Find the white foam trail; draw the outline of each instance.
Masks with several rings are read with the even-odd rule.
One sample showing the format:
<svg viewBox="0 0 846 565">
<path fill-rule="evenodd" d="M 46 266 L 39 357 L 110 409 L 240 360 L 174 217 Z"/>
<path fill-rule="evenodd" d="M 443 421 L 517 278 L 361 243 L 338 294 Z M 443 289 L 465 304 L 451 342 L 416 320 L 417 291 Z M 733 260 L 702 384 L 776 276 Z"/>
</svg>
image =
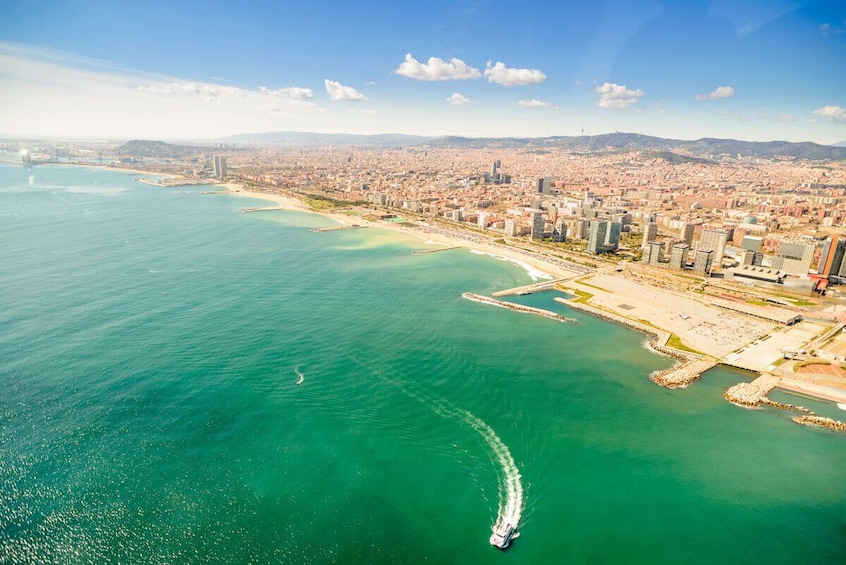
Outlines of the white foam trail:
<svg viewBox="0 0 846 565">
<path fill-rule="evenodd" d="M 492 456 L 499 465 L 498 479 L 499 505 L 497 519 L 491 531 L 496 531 L 500 524 L 510 524 L 517 531 L 524 504 L 524 495 L 520 472 L 508 448 L 491 427 L 478 417 L 467 411 L 450 408 L 439 402 L 434 402 L 434 411 L 442 416 L 459 419 L 469 426 L 481 436 L 488 445 Z"/>
<path fill-rule="evenodd" d="M 498 260 L 510 262 L 519 266 L 524 269 L 533 281 L 538 281 L 538 279 L 552 279 L 551 275 L 519 260 L 488 252 L 477 250 L 471 250 L 471 253 L 489 256 Z"/>
<path fill-rule="evenodd" d="M 297 382 L 295 383 L 298 385 L 302 384 L 304 380 L 304 374 L 300 372 L 299 367 L 298 365 L 295 369 L 295 373 L 297 374 L 299 378 Z"/>
</svg>

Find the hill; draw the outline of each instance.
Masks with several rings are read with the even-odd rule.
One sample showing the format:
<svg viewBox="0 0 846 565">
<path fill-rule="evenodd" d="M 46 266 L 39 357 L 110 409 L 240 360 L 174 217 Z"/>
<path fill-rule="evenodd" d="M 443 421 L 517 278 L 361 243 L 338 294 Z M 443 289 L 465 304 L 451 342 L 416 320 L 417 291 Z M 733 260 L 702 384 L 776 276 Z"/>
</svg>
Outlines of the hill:
<svg viewBox="0 0 846 565">
<path fill-rule="evenodd" d="M 328 134 L 301 132 L 270 132 L 266 133 L 253 133 L 228 136 L 218 141 L 229 144 L 252 145 L 301 146 L 313 146 L 330 145 L 376 147 L 388 147 L 393 146 L 416 145 L 432 139 L 427 137 L 401 134 L 360 135 L 352 134 Z"/>
<path fill-rule="evenodd" d="M 200 152 L 209 151 L 209 148 L 184 145 L 169 144 L 161 141 L 139 140 L 132 140 L 115 149 L 121 157 L 142 158 L 184 159 L 195 155 Z"/>
</svg>

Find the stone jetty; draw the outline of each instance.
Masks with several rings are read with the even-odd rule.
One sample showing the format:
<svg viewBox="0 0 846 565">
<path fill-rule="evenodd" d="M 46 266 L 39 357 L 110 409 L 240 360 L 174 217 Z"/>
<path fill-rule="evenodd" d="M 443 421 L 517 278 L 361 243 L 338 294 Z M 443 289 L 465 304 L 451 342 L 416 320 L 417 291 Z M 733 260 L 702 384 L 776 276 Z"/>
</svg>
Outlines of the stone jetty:
<svg viewBox="0 0 846 565">
<path fill-rule="evenodd" d="M 748 408 L 756 408 L 767 399 L 765 395 L 771 391 L 779 382 L 779 378 L 765 373 L 753 381 L 748 383 L 744 382 L 731 387 L 723 393 L 724 398 L 736 405 Z"/>
<path fill-rule="evenodd" d="M 457 249 L 460 247 L 456 246 L 451 246 L 449 247 L 444 247 L 432 249 L 420 250 L 414 251 L 410 254 L 415 255 L 421 255 Z"/>
<path fill-rule="evenodd" d="M 271 207 L 262 207 L 242 208 L 239 210 L 243 213 L 263 212 L 278 211 L 286 211 L 286 208 L 281 207 L 277 206 Z"/>
<path fill-rule="evenodd" d="M 757 409 L 760 405 L 764 405 L 792 412 L 799 412 L 800 414 L 790 419 L 799 424 L 820 427 L 840 431 L 846 431 L 846 423 L 817 415 L 812 411 L 802 406 L 782 403 L 770 399 L 765 395 L 778 385 L 780 378 L 770 374 L 764 374 L 749 383 L 740 383 L 731 387 L 722 396 L 734 404 L 746 408 Z"/>
<path fill-rule="evenodd" d="M 538 308 L 502 301 L 492 298 L 467 292 L 462 294 L 463 298 L 473 301 L 496 306 L 519 312 L 530 313 L 553 319 L 565 323 L 573 323 L 577 321 L 573 318 L 569 318 L 554 312 Z"/>
<path fill-rule="evenodd" d="M 367 228 L 368 226 L 364 225 L 354 224 L 341 226 L 321 228 L 315 228 L 310 231 L 315 232 L 321 233 L 325 232 L 340 231 L 346 230 Z"/>
<path fill-rule="evenodd" d="M 680 361 L 671 368 L 661 371 L 656 371 L 650 375 L 650 380 L 657 384 L 666 388 L 685 388 L 690 384 L 701 377 L 703 373 L 714 367 L 717 363 L 713 360 L 689 354 L 676 355 L 671 355 Z"/>
<path fill-rule="evenodd" d="M 846 432 L 846 423 L 828 418 L 815 415 L 806 414 L 790 418 L 795 422 L 804 425 L 810 425 L 830 429 L 837 431 L 842 431 Z"/>
</svg>

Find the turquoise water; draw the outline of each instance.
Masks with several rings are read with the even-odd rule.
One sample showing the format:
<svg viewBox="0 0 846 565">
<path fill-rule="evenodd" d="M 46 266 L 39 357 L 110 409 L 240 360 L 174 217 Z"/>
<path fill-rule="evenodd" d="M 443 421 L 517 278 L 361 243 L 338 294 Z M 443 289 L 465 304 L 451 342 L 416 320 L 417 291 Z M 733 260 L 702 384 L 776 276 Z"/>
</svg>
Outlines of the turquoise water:
<svg viewBox="0 0 846 565">
<path fill-rule="evenodd" d="M 722 400 L 722 390 L 748 376 L 718 368 L 687 390 L 669 391 L 651 384 L 647 374 L 670 363 L 643 348 L 643 335 L 559 306 L 550 293 L 520 297 L 522 301 L 567 313 L 579 322 L 566 324 L 463 300 L 462 292 L 485 293 L 530 282 L 525 272 L 511 264 L 459 250 L 415 256 L 410 251 L 427 247 L 419 238 L 373 229 L 315 233 L 309 228 L 334 225 L 324 217 L 292 212 L 239 214 L 239 208 L 261 203 L 240 197 L 198 194 L 201 188 L 163 189 L 145 186 L 115 171 L 62 167 L 36 167 L 31 187 L 22 166 L 0 167 L 0 563 L 483 563 L 505 561 L 516 563 L 840 563 L 846 550 L 846 437 L 796 425 L 778 410 L 745 411 Z M 520 538 L 504 553 L 487 542 L 501 506 L 513 506 L 517 488 Z"/>
</svg>

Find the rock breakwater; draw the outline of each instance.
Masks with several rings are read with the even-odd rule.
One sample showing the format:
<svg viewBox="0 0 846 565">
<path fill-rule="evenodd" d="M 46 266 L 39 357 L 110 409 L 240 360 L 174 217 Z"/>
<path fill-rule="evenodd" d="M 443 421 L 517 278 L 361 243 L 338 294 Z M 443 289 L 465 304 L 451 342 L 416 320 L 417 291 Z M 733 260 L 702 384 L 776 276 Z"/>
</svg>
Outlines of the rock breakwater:
<svg viewBox="0 0 846 565">
<path fill-rule="evenodd" d="M 463 298 L 473 301 L 496 306 L 519 312 L 535 314 L 565 323 L 576 323 L 575 319 L 566 317 L 557 313 L 542 309 L 513 303 L 498 300 L 488 297 L 467 292 L 462 294 Z"/>
</svg>

